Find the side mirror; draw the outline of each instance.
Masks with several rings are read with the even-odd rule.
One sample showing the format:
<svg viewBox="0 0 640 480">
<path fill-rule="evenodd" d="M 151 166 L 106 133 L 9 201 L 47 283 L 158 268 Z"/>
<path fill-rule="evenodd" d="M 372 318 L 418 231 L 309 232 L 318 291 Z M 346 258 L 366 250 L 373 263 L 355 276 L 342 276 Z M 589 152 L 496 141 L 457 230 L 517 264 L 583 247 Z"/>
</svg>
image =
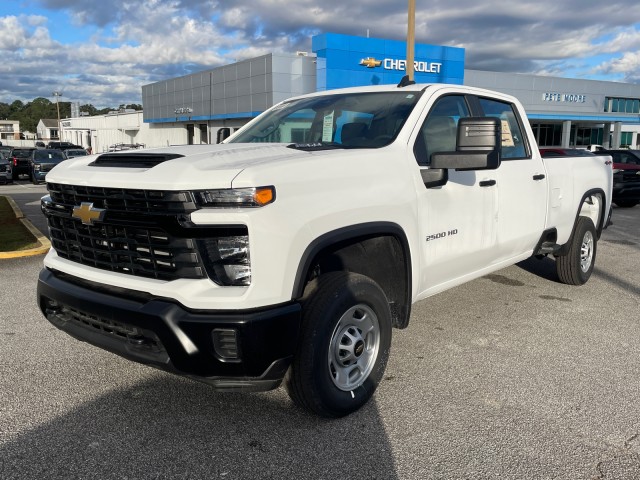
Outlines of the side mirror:
<svg viewBox="0 0 640 480">
<path fill-rule="evenodd" d="M 502 142 L 502 131 L 500 119 L 491 117 L 468 117 L 459 119 L 457 130 L 456 152 L 439 152 L 432 154 L 430 168 L 435 169 L 475 170 L 496 169 L 500 164 L 500 154 Z"/>
</svg>

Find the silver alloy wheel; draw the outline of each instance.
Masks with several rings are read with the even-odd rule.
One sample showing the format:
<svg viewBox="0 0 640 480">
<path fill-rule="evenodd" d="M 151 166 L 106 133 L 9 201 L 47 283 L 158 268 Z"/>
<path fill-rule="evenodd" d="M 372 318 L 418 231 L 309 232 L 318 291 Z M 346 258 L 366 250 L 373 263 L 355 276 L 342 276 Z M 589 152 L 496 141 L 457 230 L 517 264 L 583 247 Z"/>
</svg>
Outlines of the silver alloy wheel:
<svg viewBox="0 0 640 480">
<path fill-rule="evenodd" d="M 586 231 L 582 241 L 580 255 L 580 267 L 583 272 L 587 272 L 589 269 L 593 260 L 594 242 L 594 238 L 591 231 Z"/>
<path fill-rule="evenodd" d="M 336 387 L 343 391 L 352 391 L 363 383 L 371 372 L 378 356 L 380 341 L 380 330 L 378 318 L 374 311 L 366 305 L 358 304 L 345 312 L 338 322 L 331 338 L 328 353 L 328 363 L 332 380 Z"/>
</svg>

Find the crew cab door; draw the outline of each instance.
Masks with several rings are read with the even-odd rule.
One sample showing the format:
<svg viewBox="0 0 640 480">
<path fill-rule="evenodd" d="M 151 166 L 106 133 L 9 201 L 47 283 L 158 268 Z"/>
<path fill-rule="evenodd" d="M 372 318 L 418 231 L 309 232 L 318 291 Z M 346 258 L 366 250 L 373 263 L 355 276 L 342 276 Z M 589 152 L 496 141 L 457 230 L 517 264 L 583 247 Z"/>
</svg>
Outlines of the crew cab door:
<svg viewBox="0 0 640 480">
<path fill-rule="evenodd" d="M 481 116 L 498 118 L 502 125 L 502 144 L 500 158 L 500 167 L 491 174 L 496 183 L 497 191 L 496 256 L 495 261 L 500 262 L 524 255 L 535 247 L 540 238 L 545 227 L 548 195 L 547 190 L 547 174 L 539 151 L 527 141 L 526 119 L 521 118 L 514 104 L 494 98 L 486 98 L 478 97 L 478 104 L 481 109 Z"/>
<path fill-rule="evenodd" d="M 448 177 L 444 185 L 429 184 L 418 185 L 418 211 L 421 248 L 420 291 L 419 296 L 425 296 L 447 288 L 451 282 L 461 284 L 465 277 L 495 262 L 498 255 L 496 251 L 496 232 L 498 192 L 495 186 L 495 170 L 473 170 L 463 171 L 449 169 L 445 172 Z M 429 111 L 418 132 L 413 150 L 422 174 L 428 174 L 439 170 L 431 167 L 433 155 L 438 152 L 455 152 L 456 146 L 457 126 L 461 118 L 471 117 L 471 109 L 465 95 L 446 95 L 437 99 Z"/>
</svg>

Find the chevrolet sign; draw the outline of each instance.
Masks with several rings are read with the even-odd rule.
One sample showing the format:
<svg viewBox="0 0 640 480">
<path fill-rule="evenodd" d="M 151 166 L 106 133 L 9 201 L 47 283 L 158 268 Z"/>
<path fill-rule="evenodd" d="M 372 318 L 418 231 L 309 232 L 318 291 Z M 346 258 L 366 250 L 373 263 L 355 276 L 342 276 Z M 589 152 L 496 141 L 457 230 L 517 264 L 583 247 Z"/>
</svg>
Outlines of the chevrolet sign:
<svg viewBox="0 0 640 480">
<path fill-rule="evenodd" d="M 365 66 L 368 68 L 373 68 L 381 66 L 386 70 L 397 70 L 402 71 L 406 70 L 406 65 L 407 61 L 403 59 L 396 59 L 386 58 L 382 60 L 378 60 L 372 57 L 368 57 L 360 60 L 359 65 Z M 414 71 L 422 73 L 441 73 L 442 63 L 419 61 L 414 61 Z"/>
</svg>

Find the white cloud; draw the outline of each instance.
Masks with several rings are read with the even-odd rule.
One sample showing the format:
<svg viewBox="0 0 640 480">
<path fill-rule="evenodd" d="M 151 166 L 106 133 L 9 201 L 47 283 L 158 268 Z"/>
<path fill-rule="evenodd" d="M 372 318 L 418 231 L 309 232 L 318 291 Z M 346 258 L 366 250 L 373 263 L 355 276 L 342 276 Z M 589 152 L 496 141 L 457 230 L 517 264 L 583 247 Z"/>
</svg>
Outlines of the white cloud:
<svg viewBox="0 0 640 480">
<path fill-rule="evenodd" d="M 73 25 L 93 29 L 92 36 L 77 44 L 63 43 L 51 37 L 52 26 L 44 15 L 0 16 L 0 50 L 3 56 L 0 68 L 1 101 L 50 95 L 51 83 L 67 82 L 68 97 L 99 106 L 97 98 L 109 105 L 139 102 L 141 85 L 271 52 L 311 50 L 310 34 L 332 32 L 366 36 L 403 40 L 406 36 L 406 3 L 377 0 L 355 3 L 342 0 L 297 0 L 245 0 L 241 3 L 209 0 L 103 0 L 96 2 L 81 0 L 35 0 L 46 8 L 66 13 Z M 612 1 L 607 4 L 569 0 L 562 2 L 548 0 L 512 2 L 457 0 L 418 0 L 416 16 L 416 38 L 417 42 L 465 47 L 467 68 L 561 75 L 570 70 L 573 75 L 606 74 L 636 82 L 640 75 L 636 51 L 640 50 L 640 29 L 634 22 L 640 19 L 640 4 L 635 0 Z M 596 61 L 601 65 L 594 70 L 594 56 L 609 56 Z"/>
</svg>

